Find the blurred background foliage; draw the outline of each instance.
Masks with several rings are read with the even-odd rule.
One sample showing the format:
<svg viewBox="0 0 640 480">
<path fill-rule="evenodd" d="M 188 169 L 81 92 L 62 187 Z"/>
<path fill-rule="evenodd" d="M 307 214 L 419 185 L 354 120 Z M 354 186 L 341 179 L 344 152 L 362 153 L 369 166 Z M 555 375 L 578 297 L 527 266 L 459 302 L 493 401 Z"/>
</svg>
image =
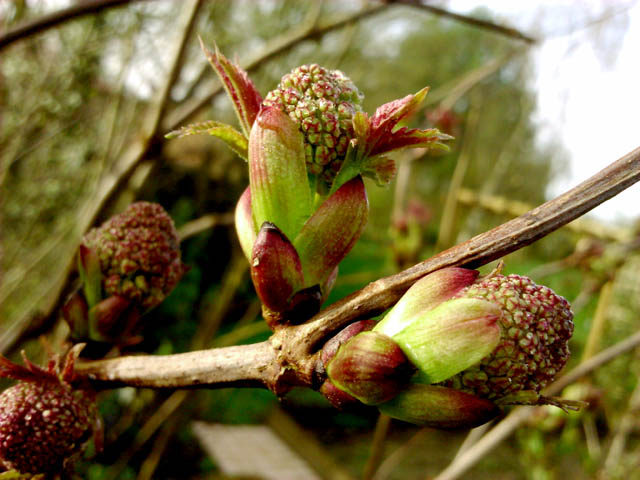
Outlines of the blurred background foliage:
<svg viewBox="0 0 640 480">
<path fill-rule="evenodd" d="M 234 124 L 234 115 L 198 45 L 197 35 L 246 67 L 263 95 L 276 85 L 281 76 L 299 64 L 314 63 L 343 70 L 366 95 L 364 107 L 371 114 L 377 106 L 430 85 L 425 108 L 413 118 L 414 125 L 435 125 L 456 137 L 449 154 L 433 157 L 414 151 L 398 156 L 398 179 L 384 190 L 368 184 L 371 214 L 365 235 L 340 267 L 340 276 L 329 301 L 334 301 L 384 275 L 388 275 L 496 225 L 546 200 L 547 182 L 563 172 L 566 157 L 559 138 L 540 142 L 533 119 L 535 103 L 527 38 L 450 18 L 416 6 L 358 1 L 192 1 L 137 2 L 74 19 L 4 47 L 0 61 L 0 351 L 13 355 L 22 348 L 37 350 L 36 336 L 46 333 L 54 344 L 63 340 L 67 331 L 57 318 L 60 302 L 74 286 L 74 256 L 81 234 L 137 198 L 159 202 L 171 213 L 182 236 L 183 259 L 192 268 L 167 301 L 148 316 L 145 340 L 135 350 L 162 354 L 259 341 L 269 337 L 233 228 L 231 211 L 248 181 L 246 164 L 213 138 L 197 137 L 166 141 L 162 135 L 185 123 L 212 118 Z M 296 390 L 280 402 L 269 392 L 246 389 L 188 392 L 156 392 L 126 388 L 101 394 L 101 409 L 106 425 L 106 451 L 79 466 L 81 479 L 228 478 L 195 438 L 191 421 L 268 425 L 325 478 L 371 478 L 374 465 L 383 461 L 375 478 L 404 479 L 433 477 L 452 460 L 466 432 L 441 432 L 393 422 L 373 457 L 370 452 L 378 414 L 367 409 L 357 414 L 336 412 L 315 392 Z M 476 466 L 472 478 L 534 479 L 575 478 L 622 478 L 637 474 L 640 432 L 637 354 L 622 355 L 565 394 L 591 401 L 589 410 L 568 414 L 540 408 L 529 424 L 519 428 L 512 443 L 501 446 Z M 529 275 L 571 300 L 577 317 L 572 366 L 638 330 L 640 306 L 637 242 L 631 229 L 582 221 L 506 258 L 506 272 Z M 5 31 L 63 7 L 67 3 L 17 0 L 0 4 L 0 20 Z M 491 23 L 493 13 L 481 7 L 472 16 Z"/>
</svg>

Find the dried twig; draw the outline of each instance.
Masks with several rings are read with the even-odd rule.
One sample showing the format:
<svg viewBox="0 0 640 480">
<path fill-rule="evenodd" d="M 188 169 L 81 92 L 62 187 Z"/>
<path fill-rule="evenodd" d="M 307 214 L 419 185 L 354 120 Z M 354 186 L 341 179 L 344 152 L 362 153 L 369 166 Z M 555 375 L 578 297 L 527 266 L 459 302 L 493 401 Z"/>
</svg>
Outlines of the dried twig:
<svg viewBox="0 0 640 480">
<path fill-rule="evenodd" d="M 426 4 L 421 0 L 396 0 L 396 3 L 400 3 L 428 11 L 436 15 L 451 19 L 459 22 L 464 23 L 502 35 L 531 44 L 537 43 L 536 39 L 521 32 L 514 28 L 501 25 L 485 20 L 480 19 L 473 17 L 452 12 L 436 6 Z"/>
</svg>

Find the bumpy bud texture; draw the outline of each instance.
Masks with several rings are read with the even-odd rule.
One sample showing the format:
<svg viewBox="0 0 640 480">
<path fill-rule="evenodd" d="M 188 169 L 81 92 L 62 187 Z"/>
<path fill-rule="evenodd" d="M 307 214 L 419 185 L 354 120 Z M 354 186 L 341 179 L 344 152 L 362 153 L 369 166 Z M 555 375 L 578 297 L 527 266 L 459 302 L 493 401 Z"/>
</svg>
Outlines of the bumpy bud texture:
<svg viewBox="0 0 640 480">
<path fill-rule="evenodd" d="M 316 64 L 300 66 L 284 76 L 276 89 L 268 93 L 262 105 L 280 107 L 297 124 L 305 139 L 305 154 L 308 171 L 319 175 L 329 185 L 339 170 L 346 153 L 349 142 L 353 136 L 352 116 L 361 109 L 362 95 L 348 77 L 338 70 L 328 70 Z"/>
<path fill-rule="evenodd" d="M 100 261 L 100 267 L 103 275 L 102 286 L 107 296 L 116 295 L 127 299 L 140 306 L 142 311 L 150 309 L 162 302 L 187 270 L 180 258 L 179 240 L 172 220 L 160 205 L 147 202 L 139 202 L 131 205 L 122 213 L 113 217 L 98 228 L 91 230 L 83 240 L 83 245 L 96 251 Z"/>
<path fill-rule="evenodd" d="M 96 448 L 100 450 L 102 443 L 102 432 L 95 402 L 95 393 L 82 379 L 75 376 L 74 363 L 83 345 L 77 345 L 68 352 L 62 369 L 57 358 L 51 359 L 46 370 L 33 364 L 23 355 L 25 366 L 20 366 L 0 356 L 0 377 L 9 377 L 20 381 L 0 394 L 0 466 L 26 474 L 61 474 L 82 450 L 85 443 L 95 434 Z"/>
<path fill-rule="evenodd" d="M 48 381 L 40 383 L 21 382 L 6 390 L 0 396 L 0 461 L 5 468 L 14 469 L 22 473 L 59 473 L 63 468 L 66 460 L 78 451 L 81 445 L 90 438 L 96 413 L 93 395 L 81 390 L 72 390 L 69 385 L 54 381 Z"/>
<path fill-rule="evenodd" d="M 501 336 L 498 346 L 478 364 L 465 370 L 445 381 L 442 385 L 450 387 L 501 403 L 518 403 L 518 393 L 529 391 L 538 392 L 547 385 L 564 366 L 569 358 L 568 342 L 573 332 L 572 314 L 569 303 L 547 287 L 535 284 L 531 279 L 516 275 L 507 276 L 496 274 L 481 278 L 456 294 L 454 298 L 471 298 L 487 300 L 499 306 L 503 313 L 499 320 Z"/>
</svg>

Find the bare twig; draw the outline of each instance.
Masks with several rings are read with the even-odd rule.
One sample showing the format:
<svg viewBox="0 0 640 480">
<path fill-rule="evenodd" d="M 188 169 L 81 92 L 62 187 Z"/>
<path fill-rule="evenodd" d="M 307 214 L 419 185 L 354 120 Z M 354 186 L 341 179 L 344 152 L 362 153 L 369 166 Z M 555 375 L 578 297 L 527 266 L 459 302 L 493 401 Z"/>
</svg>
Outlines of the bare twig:
<svg viewBox="0 0 640 480">
<path fill-rule="evenodd" d="M 465 188 L 460 188 L 458 191 L 457 201 L 461 204 L 472 207 L 479 207 L 490 212 L 514 217 L 523 214 L 532 209 L 532 205 L 524 202 L 507 198 L 507 197 L 479 192 Z M 566 225 L 566 228 L 576 233 L 604 240 L 610 240 L 623 243 L 632 241 L 632 231 L 628 228 L 609 225 L 594 219 L 586 218 L 579 218 Z"/>
<path fill-rule="evenodd" d="M 380 413 L 377 421 L 369 456 L 365 465 L 362 477 L 365 480 L 372 480 L 381 462 L 384 452 L 385 442 L 391 422 L 391 417 L 382 413 Z"/>
<path fill-rule="evenodd" d="M 514 219 L 447 250 L 402 272 L 373 282 L 359 291 L 328 307 L 307 323 L 296 328 L 296 337 L 310 352 L 332 332 L 358 319 L 375 316 L 393 305 L 412 284 L 424 275 L 448 266 L 462 266 L 476 268 L 522 248 L 545 236 L 577 218 L 640 180 L 640 146 L 564 194 Z"/>
<path fill-rule="evenodd" d="M 159 388 L 222 387 L 242 384 L 267 387 L 280 394 L 295 385 L 314 386 L 315 353 L 323 341 L 343 327 L 359 318 L 369 318 L 392 306 L 412 284 L 424 275 L 444 267 L 455 266 L 478 267 L 526 246 L 552 232 L 640 180 L 640 148 L 637 148 L 565 194 L 536 208 L 521 216 L 445 251 L 400 273 L 378 280 L 322 311 L 305 324 L 279 329 L 269 341 L 256 344 L 191 352 L 176 355 L 127 357 L 78 364 L 78 372 L 89 374 L 98 383 L 102 382 Z M 553 384 L 552 389 L 561 389 L 576 378 L 592 370 L 594 361 L 602 361 L 604 353 L 596 356 Z M 640 344 L 640 333 L 631 338 Z"/>
<path fill-rule="evenodd" d="M 458 192 L 462 186 L 465 177 L 471 161 L 474 139 L 477 134 L 481 109 L 477 102 L 481 95 L 477 94 L 471 98 L 470 104 L 471 104 L 461 150 L 452 176 L 442 212 L 438 237 L 436 244 L 436 250 L 440 250 L 445 247 L 449 247 L 453 243 L 454 231 L 457 207 L 457 200 Z"/>
<path fill-rule="evenodd" d="M 87 0 L 73 4 L 69 7 L 41 17 L 23 25 L 14 28 L 0 35 L 0 50 L 14 42 L 49 29 L 67 21 L 84 16 L 97 13 L 103 10 L 120 6 L 130 3 L 135 0 Z"/>
<path fill-rule="evenodd" d="M 440 16 L 483 29 L 502 35 L 531 44 L 537 43 L 536 39 L 521 32 L 514 28 L 501 25 L 488 21 L 469 16 L 456 13 L 431 5 L 426 4 L 421 0 L 396 0 L 395 3 L 399 3 L 416 7 Z"/>
<path fill-rule="evenodd" d="M 188 222 L 180 227 L 178 230 L 178 234 L 181 241 L 211 229 L 218 225 L 232 225 L 234 220 L 233 217 L 233 213 L 222 213 L 220 214 L 207 214 Z"/>
</svg>

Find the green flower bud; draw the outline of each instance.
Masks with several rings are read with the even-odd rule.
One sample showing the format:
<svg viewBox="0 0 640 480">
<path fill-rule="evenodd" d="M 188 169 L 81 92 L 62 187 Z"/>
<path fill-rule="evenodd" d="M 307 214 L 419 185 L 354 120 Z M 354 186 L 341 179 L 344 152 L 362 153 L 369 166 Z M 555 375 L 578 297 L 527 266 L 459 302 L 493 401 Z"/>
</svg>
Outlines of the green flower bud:
<svg viewBox="0 0 640 480">
<path fill-rule="evenodd" d="M 457 268 L 447 268 L 426 276 L 414 284 L 373 331 L 391 336 L 419 371 L 411 380 L 411 386 L 378 408 L 394 417 L 420 424 L 445 427 L 477 425 L 484 418 L 495 414 L 496 408 L 488 408 L 488 402 L 495 407 L 506 404 L 550 404 L 572 408 L 571 403 L 543 397 L 538 394 L 565 365 L 569 357 L 568 342 L 573 331 L 572 314 L 568 302 L 547 287 L 537 285 L 528 278 L 515 275 L 504 276 L 496 272 L 478 279 L 475 272 Z"/>
<path fill-rule="evenodd" d="M 345 157 L 350 140 L 354 138 L 352 122 L 353 115 L 361 109 L 363 95 L 346 75 L 338 70 L 328 70 L 316 64 L 299 66 L 283 77 L 277 88 L 267 94 L 262 105 L 278 107 L 294 121 L 304 136 L 305 144 L 305 156 L 308 171 L 313 174 L 320 175 L 326 186 L 330 186 Z"/>
</svg>

